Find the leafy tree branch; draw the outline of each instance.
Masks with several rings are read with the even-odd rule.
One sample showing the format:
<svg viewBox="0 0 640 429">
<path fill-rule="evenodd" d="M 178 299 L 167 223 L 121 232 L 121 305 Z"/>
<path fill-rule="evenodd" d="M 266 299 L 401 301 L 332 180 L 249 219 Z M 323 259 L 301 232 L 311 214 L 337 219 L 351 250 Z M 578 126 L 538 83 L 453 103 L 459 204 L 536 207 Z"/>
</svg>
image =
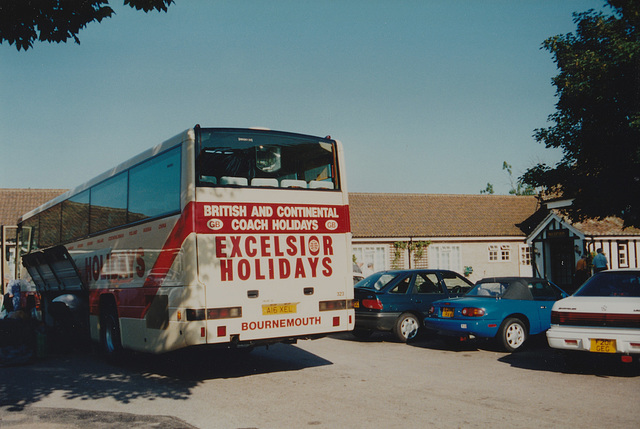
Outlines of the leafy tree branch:
<svg viewBox="0 0 640 429">
<path fill-rule="evenodd" d="M 539 164 L 529 169 L 522 175 L 521 180 L 528 185 L 541 188 L 555 196 L 573 200 L 572 206 L 567 209 L 567 215 L 574 220 L 615 216 L 623 218 L 625 226 L 640 226 L 640 2 L 636 0 L 608 0 L 607 5 L 613 14 L 609 15 L 591 10 L 573 15 L 577 29 L 575 33 L 550 37 L 541 46 L 551 53 L 560 73 L 552 79 L 557 98 L 556 111 L 548 117 L 551 126 L 535 130 L 534 138 L 548 148 L 560 148 L 564 157 L 554 166 Z"/>
<path fill-rule="evenodd" d="M 76 44 L 81 44 L 77 34 L 90 23 L 94 21 L 100 22 L 104 19 L 111 17 L 114 13 L 107 0 L 0 0 L 0 43 L 8 42 L 11 46 L 15 44 L 17 51 L 30 49 L 36 41 L 58 43 L 73 39 Z M 166 12 L 174 0 L 124 0 L 124 5 L 146 12 L 154 10 Z"/>
</svg>

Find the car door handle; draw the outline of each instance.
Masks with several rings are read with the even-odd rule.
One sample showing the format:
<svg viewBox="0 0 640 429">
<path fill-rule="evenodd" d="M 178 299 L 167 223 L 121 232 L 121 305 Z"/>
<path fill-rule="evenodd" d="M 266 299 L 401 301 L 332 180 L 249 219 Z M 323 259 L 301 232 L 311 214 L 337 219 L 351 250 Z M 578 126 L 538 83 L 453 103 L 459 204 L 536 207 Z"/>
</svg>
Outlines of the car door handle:
<svg viewBox="0 0 640 429">
<path fill-rule="evenodd" d="M 539 308 L 544 309 L 548 308 L 546 307 L 548 306 L 542 306 Z"/>
</svg>

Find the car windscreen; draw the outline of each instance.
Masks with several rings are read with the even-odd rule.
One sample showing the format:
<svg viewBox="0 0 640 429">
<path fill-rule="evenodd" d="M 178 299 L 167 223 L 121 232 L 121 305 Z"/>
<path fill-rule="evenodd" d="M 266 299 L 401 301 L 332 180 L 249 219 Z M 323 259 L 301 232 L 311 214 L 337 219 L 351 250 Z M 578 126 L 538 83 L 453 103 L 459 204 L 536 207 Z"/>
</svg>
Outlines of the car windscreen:
<svg viewBox="0 0 640 429">
<path fill-rule="evenodd" d="M 354 287 L 357 288 L 376 290 L 381 290 L 393 280 L 397 277 L 397 274 L 381 273 L 376 273 L 364 279 L 357 283 Z"/>
<path fill-rule="evenodd" d="M 599 273 L 590 278 L 573 296 L 588 296 L 611 297 L 615 296 L 626 297 L 640 297 L 640 272 L 634 271 L 629 272 L 605 272 Z"/>
</svg>

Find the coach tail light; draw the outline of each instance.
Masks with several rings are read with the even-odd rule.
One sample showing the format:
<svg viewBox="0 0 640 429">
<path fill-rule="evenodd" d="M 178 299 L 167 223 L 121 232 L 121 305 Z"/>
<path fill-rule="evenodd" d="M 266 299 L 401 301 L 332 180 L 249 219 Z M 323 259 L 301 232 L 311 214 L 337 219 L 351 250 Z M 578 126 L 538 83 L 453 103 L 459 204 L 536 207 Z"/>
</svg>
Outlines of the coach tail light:
<svg viewBox="0 0 640 429">
<path fill-rule="evenodd" d="M 186 315 L 187 321 L 209 320 L 224 319 L 234 318 L 238 318 L 242 317 L 242 307 L 228 307 L 224 308 L 220 308 L 198 309 L 186 309 Z"/>
<path fill-rule="evenodd" d="M 353 300 L 333 300 L 329 301 L 319 301 L 319 311 L 325 311 L 340 310 L 349 309 L 353 308 Z"/>
</svg>

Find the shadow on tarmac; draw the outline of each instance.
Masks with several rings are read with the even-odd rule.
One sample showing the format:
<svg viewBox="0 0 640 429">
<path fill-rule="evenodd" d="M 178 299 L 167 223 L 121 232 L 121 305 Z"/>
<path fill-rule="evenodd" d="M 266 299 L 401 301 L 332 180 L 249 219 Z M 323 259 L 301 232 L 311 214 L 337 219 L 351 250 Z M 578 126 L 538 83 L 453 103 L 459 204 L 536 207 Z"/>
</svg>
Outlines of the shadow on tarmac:
<svg viewBox="0 0 640 429">
<path fill-rule="evenodd" d="M 230 350 L 191 348 L 161 355 L 133 354 L 117 365 L 108 364 L 92 347 L 87 345 L 65 354 L 57 353 L 25 365 L 2 368 L 3 377 L 0 386 L 0 407 L 7 411 L 21 411 L 55 392 L 67 399 L 79 399 L 96 400 L 107 398 L 123 403 L 129 403 L 135 399 L 169 398 L 173 400 L 188 399 L 196 386 L 205 380 L 221 378 L 233 378 L 273 372 L 292 371 L 310 367 L 330 365 L 331 362 L 291 345 L 275 344 L 267 348 L 263 347 L 257 348 L 250 353 Z"/>
<path fill-rule="evenodd" d="M 514 367 L 537 371 L 545 371 L 569 374 L 578 374 L 591 375 L 599 377 L 640 377 L 640 366 L 638 354 L 633 356 L 633 363 L 622 363 L 620 354 L 609 354 L 567 351 L 550 348 L 545 342 L 542 346 L 530 346 L 519 352 L 507 354 L 497 360 L 510 365 Z"/>
<path fill-rule="evenodd" d="M 488 351 L 500 354 L 497 360 L 510 366 L 529 370 L 555 372 L 559 373 L 592 375 L 602 377 L 640 377 L 640 355 L 633 355 L 633 363 L 623 363 L 619 354 L 612 355 L 583 352 L 567 352 L 549 347 L 544 333 L 529 337 L 520 350 L 514 353 L 507 353 L 494 341 L 490 339 L 477 339 L 460 342 L 453 342 L 445 337 L 439 336 L 432 333 L 421 333 L 416 339 L 408 343 L 408 346 L 457 353 L 468 353 L 476 351 Z M 350 334 L 344 334 L 338 338 L 344 340 L 360 342 L 399 342 L 392 333 L 382 332 L 375 332 L 369 337 L 361 340 Z"/>
</svg>

